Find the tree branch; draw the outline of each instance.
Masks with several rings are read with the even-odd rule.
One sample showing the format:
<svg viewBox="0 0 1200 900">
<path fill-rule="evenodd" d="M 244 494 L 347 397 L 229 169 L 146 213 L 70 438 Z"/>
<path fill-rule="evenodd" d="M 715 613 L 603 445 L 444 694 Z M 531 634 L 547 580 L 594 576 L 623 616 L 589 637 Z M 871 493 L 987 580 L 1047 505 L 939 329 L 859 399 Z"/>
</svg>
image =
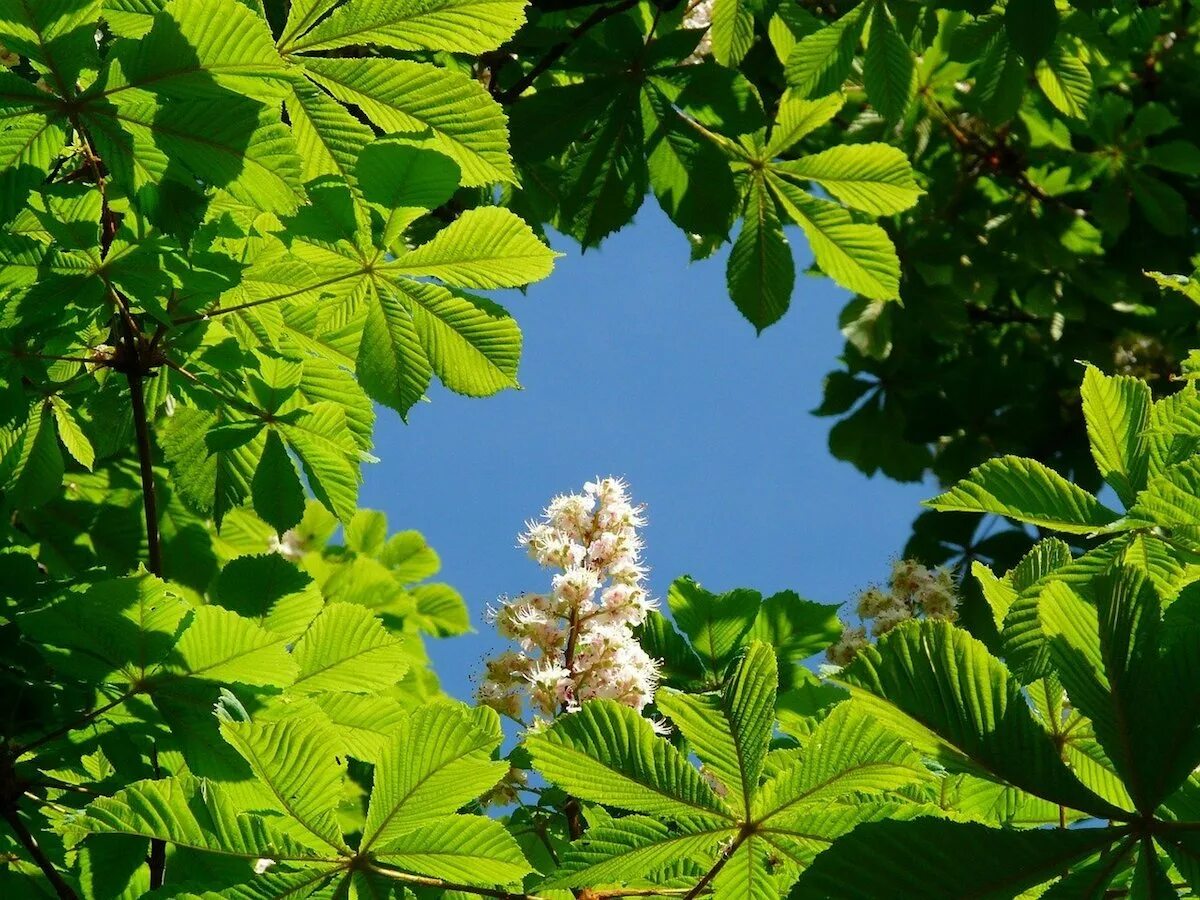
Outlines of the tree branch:
<svg viewBox="0 0 1200 900">
<path fill-rule="evenodd" d="M 417 875 L 389 868 L 375 863 L 370 863 L 370 870 L 379 874 L 408 884 L 473 894 L 498 900 L 547 900 L 537 895 L 511 892 L 500 889 L 481 887 L 450 882 L 442 879 Z"/>
<path fill-rule="evenodd" d="M 505 104 L 512 103 L 545 72 L 566 53 L 568 49 L 593 28 L 609 18 L 636 6 L 639 0 L 622 0 L 613 6 L 600 6 L 580 24 L 570 31 L 567 38 L 549 49 L 545 55 L 529 71 L 510 87 L 497 95 L 497 100 Z"/>
<path fill-rule="evenodd" d="M 51 861 L 37 843 L 32 834 L 20 819 L 15 806 L 6 805 L 3 810 L 4 818 L 24 848 L 50 883 L 61 900 L 77 900 L 78 895 L 67 883 Z"/>
</svg>

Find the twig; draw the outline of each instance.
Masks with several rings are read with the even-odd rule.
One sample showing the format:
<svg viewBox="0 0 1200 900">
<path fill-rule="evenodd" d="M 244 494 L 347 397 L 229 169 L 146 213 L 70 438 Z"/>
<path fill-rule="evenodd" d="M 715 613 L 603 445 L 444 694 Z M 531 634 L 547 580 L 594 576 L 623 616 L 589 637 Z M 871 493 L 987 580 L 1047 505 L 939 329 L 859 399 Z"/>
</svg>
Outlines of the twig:
<svg viewBox="0 0 1200 900">
<path fill-rule="evenodd" d="M 510 892 L 500 889 L 475 886 L 455 883 L 436 878 L 411 874 L 372 863 L 369 868 L 378 874 L 410 884 L 452 891 L 458 891 L 501 900 L 547 900 L 532 894 Z"/>
<path fill-rule="evenodd" d="M 636 6 L 639 0 L 623 0 L 613 6 L 601 6 L 596 9 L 579 25 L 570 31 L 566 39 L 551 47 L 546 53 L 530 70 L 508 89 L 499 93 L 496 98 L 503 104 L 512 103 L 546 71 L 566 53 L 568 49 L 593 28 L 609 18 Z"/>
<path fill-rule="evenodd" d="M 13 757 L 19 757 L 75 730 L 85 725 L 121 704 L 134 695 L 134 691 L 129 691 L 108 703 L 89 711 L 79 718 L 13 751 Z"/>
<path fill-rule="evenodd" d="M 3 810 L 4 818 L 25 849 L 53 887 L 58 897 L 64 900 L 77 900 L 78 895 L 67 883 L 51 861 L 37 843 L 32 834 L 21 820 L 14 806 L 5 806 Z"/>
</svg>

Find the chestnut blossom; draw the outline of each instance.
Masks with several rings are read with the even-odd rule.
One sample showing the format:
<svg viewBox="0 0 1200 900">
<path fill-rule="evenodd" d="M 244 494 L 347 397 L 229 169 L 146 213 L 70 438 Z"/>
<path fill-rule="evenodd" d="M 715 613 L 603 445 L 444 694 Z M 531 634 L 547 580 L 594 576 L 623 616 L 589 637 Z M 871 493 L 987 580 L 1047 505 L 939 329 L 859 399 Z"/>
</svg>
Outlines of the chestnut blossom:
<svg viewBox="0 0 1200 900">
<path fill-rule="evenodd" d="M 952 572 L 943 566 L 932 570 L 912 558 L 895 561 L 887 588 L 873 586 L 859 594 L 856 611 L 860 620 L 871 623 L 871 634 L 877 638 L 887 633 L 906 621 L 917 618 L 955 620 L 959 600 L 957 588 Z M 841 640 L 827 650 L 827 658 L 834 667 L 839 668 L 849 664 L 863 647 L 868 646 L 867 628 L 863 625 L 844 629 Z"/>
<path fill-rule="evenodd" d="M 515 642 L 520 649 L 507 651 L 486 662 L 486 675 L 477 692 L 479 702 L 516 719 L 526 698 L 536 714 L 547 716 L 576 709 L 588 699 L 612 699 L 640 711 L 652 700 L 658 677 L 658 662 L 648 656 L 632 632 L 655 606 L 645 587 L 646 569 L 641 562 L 642 542 L 637 530 L 645 524 L 642 508 L 631 503 L 625 482 L 611 477 L 586 483 L 582 493 L 559 496 L 551 500 L 540 521 L 528 522 L 518 541 L 542 567 L 561 570 L 552 576 L 549 593 L 528 593 L 512 599 L 502 598 L 498 606 L 489 610 L 488 618 L 502 636 Z"/>
</svg>

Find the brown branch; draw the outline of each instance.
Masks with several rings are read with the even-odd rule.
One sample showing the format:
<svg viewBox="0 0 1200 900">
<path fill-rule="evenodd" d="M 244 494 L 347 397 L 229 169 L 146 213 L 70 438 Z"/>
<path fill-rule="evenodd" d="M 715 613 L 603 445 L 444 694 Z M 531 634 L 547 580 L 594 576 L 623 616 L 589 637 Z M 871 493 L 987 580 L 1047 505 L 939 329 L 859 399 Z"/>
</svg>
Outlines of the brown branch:
<svg viewBox="0 0 1200 900">
<path fill-rule="evenodd" d="M 566 39 L 551 47 L 546 53 L 529 71 L 510 87 L 497 95 L 497 100 L 505 104 L 512 103 L 577 42 L 589 31 L 609 18 L 624 12 L 636 6 L 639 0 L 622 0 L 613 6 L 600 6 L 581 23 L 570 31 Z"/>
<path fill-rule="evenodd" d="M 15 807 L 6 805 L 3 810 L 3 816 L 24 848 L 50 883 L 60 900 L 77 900 L 78 895 L 67 883 L 51 861 L 37 843 L 32 834 L 21 820 Z"/>
<path fill-rule="evenodd" d="M 19 757 L 73 731 L 85 725 L 121 704 L 134 695 L 134 691 L 129 691 L 110 702 L 87 712 L 82 717 L 47 734 L 13 751 L 13 757 Z"/>
<path fill-rule="evenodd" d="M 697 883 L 697 884 L 684 895 L 683 900 L 694 900 L 704 891 L 720 872 L 732 857 L 740 846 L 748 839 L 753 832 L 744 828 L 738 835 L 726 848 L 714 864 Z"/>
</svg>

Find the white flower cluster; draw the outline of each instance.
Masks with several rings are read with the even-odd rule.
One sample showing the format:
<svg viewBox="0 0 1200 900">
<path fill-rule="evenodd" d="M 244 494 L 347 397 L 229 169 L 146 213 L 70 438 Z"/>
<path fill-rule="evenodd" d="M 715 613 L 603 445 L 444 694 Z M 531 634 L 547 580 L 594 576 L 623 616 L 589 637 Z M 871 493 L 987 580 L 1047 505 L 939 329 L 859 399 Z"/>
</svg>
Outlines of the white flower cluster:
<svg viewBox="0 0 1200 900">
<path fill-rule="evenodd" d="M 554 576 L 549 594 L 524 594 L 489 611 L 489 619 L 503 636 L 519 643 L 520 651 L 508 651 L 486 662 L 487 674 L 478 691 L 479 701 L 512 718 L 520 715 L 523 693 L 537 712 L 550 717 L 560 710 L 574 710 L 587 699 L 608 698 L 640 710 L 653 699 L 659 668 L 635 639 L 632 629 L 643 622 L 654 605 L 644 586 L 646 570 L 641 563 L 642 543 L 637 531 L 644 523 L 641 507 L 632 504 L 624 481 L 606 477 L 586 484 L 582 494 L 559 496 L 546 508 L 542 521 L 530 522 L 518 541 L 541 566 L 563 570 Z"/>
<path fill-rule="evenodd" d="M 894 563 L 888 590 L 874 585 L 859 595 L 856 612 L 862 621 L 871 621 L 871 632 L 877 639 L 905 621 L 922 616 L 929 619 L 944 619 L 952 621 L 957 618 L 958 593 L 952 572 L 944 567 L 930 569 L 915 560 L 903 559 Z M 839 667 L 849 664 L 869 642 L 866 626 L 844 627 L 841 639 L 826 651 L 829 663 Z"/>
<path fill-rule="evenodd" d="M 682 28 L 692 30 L 705 29 L 694 51 L 681 62 L 684 64 L 699 64 L 712 53 L 712 41 L 711 32 L 712 16 L 716 0 L 690 0 L 682 21 Z"/>
</svg>

